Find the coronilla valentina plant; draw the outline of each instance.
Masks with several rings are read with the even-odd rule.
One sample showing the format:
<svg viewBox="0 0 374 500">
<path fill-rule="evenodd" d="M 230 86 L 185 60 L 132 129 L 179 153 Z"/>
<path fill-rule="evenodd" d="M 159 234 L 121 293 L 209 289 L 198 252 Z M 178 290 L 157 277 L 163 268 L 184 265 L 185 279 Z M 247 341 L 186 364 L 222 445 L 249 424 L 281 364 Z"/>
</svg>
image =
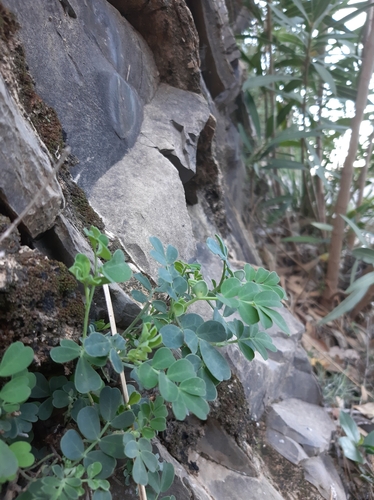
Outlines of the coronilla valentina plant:
<svg viewBox="0 0 374 500">
<path fill-rule="evenodd" d="M 74 363 L 74 372 L 70 380 L 64 376 L 47 379 L 43 374 L 25 375 L 23 371 L 31 361 L 26 355 L 24 365 L 15 373 L 15 368 L 1 369 L 9 365 L 7 351 L 0 365 L 0 376 L 12 377 L 0 392 L 1 422 L 12 421 L 12 411 L 29 397 L 34 398 L 39 420 L 47 420 L 56 408 L 65 408 L 66 431 L 60 442 L 61 456 L 43 457 L 37 479 L 28 474 L 27 467 L 36 467 L 33 457 L 23 462 L 18 457 L 17 445 L 27 455 L 30 450 L 19 440 L 20 432 L 13 431 L 12 437 L 16 440 L 16 449 L 4 439 L 9 437 L 9 423 L 0 443 L 9 454 L 14 453 L 13 468 L 0 469 L 2 481 L 12 479 L 20 467 L 26 466 L 22 476 L 31 482 L 26 490 L 18 497 L 22 500 L 78 499 L 90 489 L 94 500 L 111 500 L 109 480 L 120 460 L 124 461 L 124 482 L 132 478 L 140 488 L 146 487 L 147 499 L 173 500 L 174 496 L 162 496 L 170 487 L 174 478 L 173 466 L 162 461 L 152 446 L 152 439 L 166 429 L 166 418 L 170 409 L 177 420 L 184 420 L 190 413 L 205 421 L 209 412 L 209 401 L 216 400 L 218 383 L 231 377 L 230 367 L 219 349 L 234 343 L 250 362 L 258 351 L 266 360 L 269 352 L 276 350 L 269 335 L 264 331 L 275 324 L 288 333 L 287 325 L 278 311 L 285 296 L 276 273 L 246 264 L 243 269 L 234 271 L 229 264 L 227 248 L 220 237 L 207 239 L 207 247 L 222 260 L 222 276 L 210 283 L 203 277 L 199 263 L 186 263 L 179 259 L 178 250 L 169 244 L 166 248 L 157 237 L 150 238 L 153 249 L 150 254 L 159 264 L 157 285 L 153 285 L 145 275 L 137 273 L 133 276 L 142 286 L 132 292 L 133 298 L 142 305 L 141 311 L 128 328 L 122 333 L 100 331 L 99 324 L 89 324 L 91 304 L 96 287 L 130 280 L 132 273 L 121 250 L 111 253 L 108 247 L 109 239 L 94 226 L 85 231 L 94 251 L 94 263 L 85 254 L 78 254 L 70 270 L 83 286 L 86 303 L 83 332 L 79 341 L 62 339 L 59 346 L 52 349 L 51 358 L 58 364 Z M 135 384 L 127 386 L 128 397 L 124 398 L 112 379 L 108 381 L 108 371 L 122 378 L 125 370 L 130 371 Z M 189 310 L 197 302 L 207 303 L 212 310 L 209 320 Z M 17 401 L 9 400 L 7 384 L 22 384 L 24 391 Z"/>
</svg>

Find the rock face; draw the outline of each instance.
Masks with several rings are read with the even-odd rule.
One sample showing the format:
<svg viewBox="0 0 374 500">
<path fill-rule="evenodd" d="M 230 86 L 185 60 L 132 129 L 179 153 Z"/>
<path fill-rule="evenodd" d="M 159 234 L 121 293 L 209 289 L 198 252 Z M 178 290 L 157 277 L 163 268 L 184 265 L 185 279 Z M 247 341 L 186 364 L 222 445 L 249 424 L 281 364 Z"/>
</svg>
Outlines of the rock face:
<svg viewBox="0 0 374 500">
<path fill-rule="evenodd" d="M 151 100 L 156 90 L 158 82 L 157 70 L 149 48 L 128 22 L 105 0 L 95 0 L 88 2 L 73 2 L 76 19 L 67 15 L 59 1 L 38 0 L 31 4 L 19 0 L 3 3 L 16 13 L 21 29 L 21 37 L 24 42 L 28 65 L 36 82 L 36 90 L 47 103 L 55 109 L 62 124 L 66 140 L 79 162 L 73 174 L 81 186 L 89 192 L 94 183 L 133 146 L 138 135 L 143 118 L 142 107 Z"/>
<path fill-rule="evenodd" d="M 56 217 L 62 209 L 63 201 L 62 191 L 56 179 L 52 177 L 52 167 L 46 151 L 38 140 L 30 126 L 24 118 L 6 88 L 3 79 L 0 75 L 0 163 L 1 167 L 0 186 L 0 200 L 9 215 L 20 215 L 35 196 L 39 192 L 36 202 L 24 217 L 23 223 L 30 235 L 34 238 L 48 229 L 53 225 Z"/>
<path fill-rule="evenodd" d="M 6 243 L 0 262 L 0 298 L 1 338 L 8 343 L 13 339 L 27 339 L 33 346 L 45 344 L 40 353 L 42 362 L 59 335 L 78 337 L 82 312 L 81 298 L 64 265 L 70 266 L 77 251 L 93 258 L 81 228 L 92 223 L 107 231 L 114 249 L 122 246 L 132 264 L 152 278 L 157 275 L 157 264 L 149 258 L 150 235 L 178 248 L 183 259 L 198 259 L 211 280 L 221 276 L 220 264 L 204 245 L 205 238 L 219 232 L 229 244 L 233 260 L 261 264 L 245 221 L 245 167 L 241 159 L 240 138 L 235 122 L 240 114 L 242 73 L 233 30 L 240 30 L 250 15 L 240 0 L 89 0 L 34 0 L 1 0 L 17 17 L 22 46 L 0 27 L 0 43 L 8 46 L 0 62 L 0 72 L 7 78 L 8 91 L 0 77 L 0 212 L 13 219 L 47 180 L 52 168 L 48 152 L 58 156 L 63 140 L 71 146 L 70 173 L 67 166 L 38 199 L 33 211 L 23 220 L 22 241 L 33 248 L 24 248 L 14 234 Z M 220 387 L 220 399 L 212 404 L 211 417 L 204 423 L 190 417 L 185 424 L 169 419 L 168 428 L 156 444 L 162 457 L 173 462 L 178 476 L 170 492 L 180 500 L 270 499 L 274 500 L 330 498 L 333 487 L 340 500 L 346 499 L 340 479 L 327 453 L 334 425 L 320 405 L 320 394 L 306 354 L 299 344 L 304 328 L 286 310 L 280 311 L 292 332 L 288 338 L 275 326 L 269 332 L 277 349 L 266 361 L 259 356 L 249 363 L 233 345 L 225 351 L 234 376 Z M 111 288 L 118 325 L 125 327 L 135 318 L 140 308 L 119 285 Z M 44 123 L 59 119 L 51 138 L 40 128 L 33 129 L 25 119 L 44 114 Z M 113 498 L 137 498 L 133 488 L 113 483 Z M 58 113 L 51 118 L 37 105 L 43 101 Z M 28 67 L 17 69 L 17 56 L 24 50 Z M 102 298 L 96 297 L 96 313 L 104 309 Z M 285 489 L 284 476 L 298 479 Z M 284 473 L 277 475 L 273 467 L 275 458 Z M 20 299 L 19 287 L 31 290 Z M 25 105 L 22 95 L 27 94 L 30 107 Z M 0 231 L 9 223 L 0 219 Z"/>
</svg>

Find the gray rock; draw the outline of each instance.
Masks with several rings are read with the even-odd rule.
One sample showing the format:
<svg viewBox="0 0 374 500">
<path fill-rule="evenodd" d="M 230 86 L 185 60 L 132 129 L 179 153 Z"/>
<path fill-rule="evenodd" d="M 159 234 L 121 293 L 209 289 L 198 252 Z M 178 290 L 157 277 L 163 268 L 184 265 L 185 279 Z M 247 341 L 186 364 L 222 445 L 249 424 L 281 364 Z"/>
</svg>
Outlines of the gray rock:
<svg viewBox="0 0 374 500">
<path fill-rule="evenodd" d="M 240 499 L 251 500 L 257 500 L 261 499 L 272 500 L 283 500 L 283 498 L 262 474 L 257 478 L 247 476 L 233 471 L 223 466 L 205 459 L 198 455 L 192 457 L 196 462 L 199 468 L 199 472 L 196 481 L 203 485 L 210 495 L 210 498 L 216 500 L 236 500 Z"/>
<path fill-rule="evenodd" d="M 193 93 L 162 84 L 157 91 L 152 101 L 144 108 L 144 120 L 141 130 L 141 143 L 158 149 L 178 170 L 183 183 L 188 181 L 196 172 L 196 157 L 197 141 L 202 130 L 209 117 L 209 108 L 203 97 Z"/>
<path fill-rule="evenodd" d="M 144 38 L 152 51 L 160 74 L 161 81 L 174 87 L 200 93 L 200 73 L 199 40 L 190 10 L 185 1 L 156 0 L 152 1 L 146 0 L 109 0 Z"/>
<path fill-rule="evenodd" d="M 305 471 L 305 478 L 316 487 L 325 500 L 346 500 L 346 495 L 342 483 L 331 458 L 325 454 L 323 454 L 317 457 L 308 458 L 301 463 Z"/>
<path fill-rule="evenodd" d="M 112 302 L 113 310 L 117 328 L 126 329 L 136 317 L 140 311 L 140 307 L 126 294 L 118 284 L 114 283 L 109 285 L 109 288 Z M 101 318 L 107 316 L 107 307 L 103 291 L 99 290 L 97 295 L 95 295 L 95 300 L 94 307 L 97 315 Z"/>
<path fill-rule="evenodd" d="M 114 233 L 121 241 L 135 263 L 147 272 L 157 277 L 158 264 L 148 255 L 152 247 L 149 241 L 149 236 L 157 236 L 166 244 L 172 244 L 178 249 L 182 258 L 189 259 L 194 256 L 195 251 L 190 219 L 186 208 L 183 187 L 176 169 L 156 148 L 141 144 L 138 141 L 125 157 L 106 172 L 95 184 L 89 196 L 89 200 L 94 208 L 103 219 L 108 230 Z"/>
<path fill-rule="evenodd" d="M 267 418 L 267 427 L 279 432 L 295 441 L 301 445 L 309 457 L 326 451 L 329 447 L 332 433 L 335 429 L 335 425 L 323 408 L 297 399 L 289 399 L 273 404 L 270 409 Z"/>
<path fill-rule="evenodd" d="M 257 352 L 254 360 L 250 362 L 244 357 L 239 349 L 236 345 L 230 345 L 225 350 L 226 358 L 229 362 L 232 371 L 239 379 L 242 384 L 247 399 L 249 412 L 252 419 L 256 421 L 260 419 L 266 408 L 269 405 L 278 397 L 289 368 L 288 364 L 276 362 L 270 359 L 266 361 L 261 358 Z"/>
<path fill-rule="evenodd" d="M 269 445 L 277 451 L 284 457 L 292 463 L 296 465 L 300 463 L 304 459 L 308 458 L 308 456 L 303 449 L 297 442 L 292 439 L 287 437 L 280 433 L 271 429 L 267 429 L 266 434 L 266 438 Z"/>
<path fill-rule="evenodd" d="M 53 228 L 35 242 L 36 248 L 50 258 L 61 260 L 68 268 L 73 265 L 77 253 L 82 253 L 88 256 L 92 263 L 94 263 L 94 255 L 91 247 L 88 242 L 69 219 L 64 214 L 60 214 L 56 219 Z"/>
<path fill-rule="evenodd" d="M 246 360 L 239 350 L 236 345 L 229 346 L 225 351 L 232 370 L 237 375 L 241 382 L 247 398 L 250 415 L 255 420 L 259 420 L 264 412 L 266 407 L 278 399 L 292 366 L 293 354 L 298 347 L 298 343 L 303 331 L 303 326 L 285 309 L 277 310 L 284 318 L 290 329 L 290 336 L 287 335 L 280 331 L 278 327 L 274 325 L 267 332 L 272 338 L 275 344 L 281 348 L 279 352 L 275 353 L 269 353 L 269 359 L 265 361 L 257 352 L 253 361 Z"/>
<path fill-rule="evenodd" d="M 39 239 L 35 242 L 35 246 L 43 253 L 51 258 L 57 258 L 69 267 L 73 264 L 77 253 L 82 253 L 89 257 L 93 265 L 94 261 L 94 254 L 88 242 L 77 229 L 68 218 L 61 214 L 56 219 L 54 227 Z M 114 283 L 109 285 L 114 313 L 117 327 L 125 329 L 135 318 L 140 311 L 140 307 L 132 300 L 118 284 Z M 92 308 L 92 316 L 99 318 L 107 316 L 107 308 L 105 298 L 102 289 L 98 289 L 95 293 L 95 299 Z"/>
<path fill-rule="evenodd" d="M 221 103 L 234 100 L 239 91 L 240 82 L 238 80 L 235 71 L 240 54 L 237 47 L 236 42 L 230 27 L 226 5 L 224 1 L 206 0 L 199 2 L 190 2 L 190 6 L 198 31 L 200 39 L 200 52 L 202 75 L 212 97 Z"/>
<path fill-rule="evenodd" d="M 158 442 L 156 444 L 159 453 L 162 459 L 170 463 L 174 466 L 175 474 L 175 479 L 174 483 L 167 493 L 168 495 L 174 494 L 178 500 L 213 500 L 213 498 L 204 484 L 201 484 L 197 477 L 188 474 L 182 465 L 173 458 L 163 445 Z"/>
<path fill-rule="evenodd" d="M 72 152 L 79 159 L 79 165 L 74 170 L 74 175 L 80 185 L 88 192 L 98 178 L 120 159 L 134 144 L 140 130 L 143 104 L 151 100 L 157 87 L 158 77 L 152 54 L 142 38 L 118 11 L 105 0 L 91 0 L 87 2 L 71 0 L 77 19 L 66 15 L 60 1 L 36 0 L 32 3 L 21 0 L 5 0 L 3 4 L 15 13 L 21 26 L 20 36 L 26 51 L 26 59 L 36 84 L 36 90 L 47 104 L 56 110 Z"/>
<path fill-rule="evenodd" d="M 253 477 L 258 476 L 257 472 L 245 453 L 241 450 L 233 438 L 225 432 L 220 425 L 216 421 L 209 419 L 204 429 L 205 434 L 199 441 L 196 448 L 196 451 L 216 463 L 237 472 Z"/>
<path fill-rule="evenodd" d="M 51 177 L 52 167 L 49 159 L 46 153 L 32 128 L 22 115 L 6 88 L 4 81 L 0 75 L 0 163 L 1 167 L 0 186 L 0 200 L 10 214 L 14 216 L 21 213 L 39 191 L 41 192 L 35 203 L 23 219 L 23 223 L 30 235 L 34 238 L 50 228 L 53 224 L 56 217 L 62 209 L 63 197 L 61 189 L 56 179 Z M 40 191 L 46 184 L 46 188 Z"/>
<path fill-rule="evenodd" d="M 285 379 L 280 396 L 281 399 L 296 398 L 319 406 L 322 402 L 322 396 L 321 389 L 317 380 L 313 373 L 308 373 L 291 367 L 291 370 Z"/>
</svg>

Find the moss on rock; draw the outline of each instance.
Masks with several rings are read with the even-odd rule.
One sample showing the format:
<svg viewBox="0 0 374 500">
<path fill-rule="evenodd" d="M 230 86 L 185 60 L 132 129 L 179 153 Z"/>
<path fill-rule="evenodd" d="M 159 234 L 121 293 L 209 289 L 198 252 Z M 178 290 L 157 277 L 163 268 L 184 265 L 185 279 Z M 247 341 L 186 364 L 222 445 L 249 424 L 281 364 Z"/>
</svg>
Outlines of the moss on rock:
<svg viewBox="0 0 374 500">
<path fill-rule="evenodd" d="M 62 263 L 48 259 L 37 252 L 23 248 L 19 253 L 6 256 L 0 260 L 0 281 L 2 285 L 0 291 L 0 345 L 3 350 L 13 342 L 19 340 L 33 348 L 37 364 L 42 364 L 49 361 L 49 352 L 52 347 L 58 345 L 61 338 L 77 339 L 81 333 L 84 315 L 84 307 L 76 280 Z"/>
</svg>

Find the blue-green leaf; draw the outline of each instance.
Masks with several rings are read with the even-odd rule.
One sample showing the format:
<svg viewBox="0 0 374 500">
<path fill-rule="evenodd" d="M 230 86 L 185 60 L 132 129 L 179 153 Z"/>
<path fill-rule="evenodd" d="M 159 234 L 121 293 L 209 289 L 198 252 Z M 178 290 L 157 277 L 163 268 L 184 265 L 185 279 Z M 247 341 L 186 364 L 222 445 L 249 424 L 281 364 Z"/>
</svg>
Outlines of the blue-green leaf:
<svg viewBox="0 0 374 500">
<path fill-rule="evenodd" d="M 137 374 L 141 383 L 144 387 L 146 389 L 151 389 L 157 385 L 158 381 L 158 372 L 152 368 L 152 366 L 148 363 L 142 363 L 138 369 L 137 370 Z"/>
<path fill-rule="evenodd" d="M 171 265 L 177 260 L 178 256 L 178 252 L 176 248 L 171 245 L 168 245 L 166 251 L 166 259 L 168 264 Z"/>
<path fill-rule="evenodd" d="M 159 374 L 158 381 L 160 393 L 161 395 L 165 400 L 169 402 L 173 402 L 177 400 L 178 396 L 178 387 L 166 376 L 164 372 L 160 371 Z"/>
<path fill-rule="evenodd" d="M 202 379 L 198 377 L 193 377 L 188 379 L 184 379 L 181 383 L 179 387 L 179 389 L 189 394 L 197 396 L 204 397 L 206 396 L 206 385 L 203 379 Z"/>
<path fill-rule="evenodd" d="M 210 320 L 205 322 L 197 328 L 196 334 L 199 338 L 207 341 L 208 342 L 221 342 L 226 340 L 227 336 L 226 331 L 221 322 Z"/>
<path fill-rule="evenodd" d="M 182 399 L 189 411 L 196 415 L 196 416 L 202 420 L 206 420 L 208 414 L 210 409 L 208 404 L 206 400 L 198 396 L 191 395 L 185 392 L 182 392 Z"/>
<path fill-rule="evenodd" d="M 365 462 L 365 460 L 363 456 L 358 449 L 355 443 L 351 441 L 348 437 L 340 437 L 339 439 L 339 443 L 341 446 L 343 450 L 345 456 L 351 460 L 361 464 Z"/>
<path fill-rule="evenodd" d="M 196 332 L 199 326 L 204 323 L 204 321 L 202 317 L 197 314 L 193 313 L 188 313 L 190 314 L 186 314 L 180 318 L 179 319 L 183 329 L 189 329 L 195 332 Z"/>
<path fill-rule="evenodd" d="M 224 357 L 212 346 L 207 342 L 201 339 L 200 344 L 200 351 L 203 359 L 208 369 L 215 378 L 220 381 L 227 380 L 231 377 L 231 372 L 228 364 Z"/>
<path fill-rule="evenodd" d="M 199 344 L 198 338 L 194 331 L 193 331 L 189 329 L 185 329 L 184 332 L 184 341 L 190 350 L 192 354 L 196 354 L 198 347 L 198 342 Z"/>
<path fill-rule="evenodd" d="M 117 249 L 114 253 L 111 259 L 102 266 L 100 270 L 105 277 L 111 282 L 120 283 L 127 281 L 131 278 L 132 274 L 131 268 L 129 266 L 125 261 L 125 256 L 121 249 Z"/>
<path fill-rule="evenodd" d="M 188 379 L 195 376 L 195 372 L 194 367 L 191 362 L 186 359 L 179 359 L 172 364 L 169 368 L 167 372 L 167 377 L 171 380 L 175 382 L 181 382 L 186 379 Z"/>
<path fill-rule="evenodd" d="M 172 485 L 174 481 L 175 474 L 173 465 L 172 464 L 167 462 L 163 462 L 162 466 L 163 465 L 161 477 L 160 491 L 163 493 L 167 491 Z"/>
<path fill-rule="evenodd" d="M 146 485 L 148 482 L 148 474 L 142 459 L 140 456 L 137 456 L 134 462 L 132 471 L 132 475 L 135 482 L 136 483 L 142 485 Z"/>
<path fill-rule="evenodd" d="M 1 360 L 0 367 L 0 377 L 6 377 L 14 375 L 26 369 L 31 363 L 33 359 L 34 354 L 32 348 L 28 346 L 23 346 L 25 345 L 21 342 L 18 341 L 11 344 L 6 350 Z"/>
<path fill-rule="evenodd" d="M 60 347 L 56 347 L 51 349 L 50 355 L 53 361 L 57 363 L 65 363 L 73 360 L 80 356 L 81 348 L 73 341 L 68 339 L 64 339 L 60 341 Z"/>
<path fill-rule="evenodd" d="M 136 273 L 135 275 L 134 273 L 134 278 L 138 281 L 145 287 L 148 292 L 152 291 L 152 287 L 150 282 L 148 278 L 142 274 L 140 273 Z"/>
<path fill-rule="evenodd" d="M 175 359 L 170 349 L 166 347 L 164 347 L 157 350 L 152 360 L 152 366 L 154 369 L 161 370 L 169 368 L 175 361 Z"/>
<path fill-rule="evenodd" d="M 107 435 L 102 438 L 99 443 L 99 446 L 102 452 L 116 459 L 122 459 L 126 457 L 124 451 L 123 438 L 123 434 L 119 434 L 113 433 L 114 434 Z"/>
<path fill-rule="evenodd" d="M 70 460 L 78 460 L 82 458 L 84 454 L 84 445 L 83 441 L 78 432 L 70 428 L 64 435 L 61 440 L 60 445 L 62 453 Z"/>
<path fill-rule="evenodd" d="M 75 372 L 74 381 L 77 391 L 83 394 L 99 390 L 102 384 L 102 380 L 96 371 L 92 367 L 87 360 L 81 357 L 78 361 Z"/>
<path fill-rule="evenodd" d="M 343 411 L 340 411 L 339 420 L 342 428 L 350 440 L 355 443 L 358 444 L 360 440 L 360 433 L 357 425 L 351 416 L 347 413 Z"/>
<path fill-rule="evenodd" d="M 110 342 L 107 337 L 102 334 L 97 332 L 93 332 L 85 339 L 84 344 L 84 348 L 87 353 L 88 354 L 93 357 L 100 357 L 105 356 L 108 354 L 111 347 Z"/>
<path fill-rule="evenodd" d="M 111 422 L 111 426 L 116 429 L 119 429 L 124 430 L 130 427 L 131 427 L 135 420 L 135 416 L 133 412 L 131 411 L 127 411 L 120 414 L 114 418 Z"/>
<path fill-rule="evenodd" d="M 162 327 L 160 331 L 164 345 L 172 349 L 176 349 L 182 346 L 184 341 L 184 336 L 182 330 L 175 325 L 169 324 Z"/>
<path fill-rule="evenodd" d="M 84 459 L 83 463 L 86 468 L 90 465 L 98 461 L 102 466 L 101 472 L 96 476 L 96 479 L 105 479 L 111 476 L 116 466 L 116 460 L 112 457 L 111 457 L 99 450 L 93 450 L 95 451 L 90 451 Z"/>
<path fill-rule="evenodd" d="M 95 441 L 99 437 L 101 429 L 100 420 L 96 408 L 91 406 L 86 407 L 81 409 L 78 414 L 77 419 L 78 428 L 83 436 L 90 441 Z"/>
<path fill-rule="evenodd" d="M 16 474 L 18 469 L 18 462 L 16 457 L 7 444 L 2 440 L 0 440 L 0 454 L 1 458 L 0 463 L 0 475 L 1 483 L 8 478 L 9 478 Z"/>
<path fill-rule="evenodd" d="M 118 409 L 122 402 L 122 396 L 120 390 L 117 388 L 113 388 L 109 386 L 105 386 L 100 393 L 100 397 L 99 404 L 100 412 L 104 420 L 108 422 L 112 421 L 116 414 Z"/>
</svg>

